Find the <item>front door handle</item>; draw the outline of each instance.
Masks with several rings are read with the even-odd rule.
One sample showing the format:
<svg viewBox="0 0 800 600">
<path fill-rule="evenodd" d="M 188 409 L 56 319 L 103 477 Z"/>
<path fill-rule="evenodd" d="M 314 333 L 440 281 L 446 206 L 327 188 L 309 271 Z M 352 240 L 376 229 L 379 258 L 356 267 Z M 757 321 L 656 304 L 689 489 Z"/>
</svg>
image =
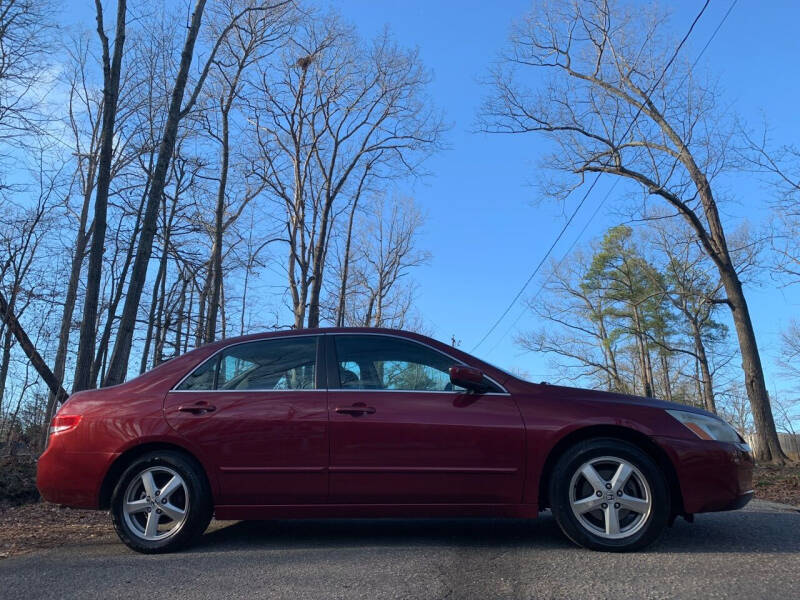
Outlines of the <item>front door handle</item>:
<svg viewBox="0 0 800 600">
<path fill-rule="evenodd" d="M 212 412 L 216 410 L 216 406 L 211 405 L 204 401 L 199 401 L 194 404 L 186 406 L 187 405 L 182 405 L 178 407 L 178 411 L 185 412 L 198 415 L 203 413 Z"/>
<path fill-rule="evenodd" d="M 338 407 L 334 409 L 334 412 L 341 414 L 347 414 L 353 416 L 353 417 L 362 416 L 366 414 L 373 414 L 377 411 L 375 408 L 359 402 L 347 407 Z"/>
</svg>

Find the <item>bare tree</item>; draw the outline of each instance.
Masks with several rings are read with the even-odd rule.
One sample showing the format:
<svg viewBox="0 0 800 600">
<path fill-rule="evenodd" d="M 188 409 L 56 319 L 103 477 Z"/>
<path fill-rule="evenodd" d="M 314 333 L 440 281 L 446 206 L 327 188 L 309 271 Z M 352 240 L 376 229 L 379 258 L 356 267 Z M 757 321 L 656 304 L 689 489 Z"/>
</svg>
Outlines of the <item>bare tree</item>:
<svg viewBox="0 0 800 600">
<path fill-rule="evenodd" d="M 276 66 L 262 73 L 258 91 L 260 98 L 254 109 L 254 121 L 261 151 L 260 166 L 268 191 L 286 210 L 287 272 L 295 327 L 317 327 L 320 322 L 320 302 L 334 220 L 346 210 L 366 171 L 373 177 L 385 179 L 419 173 L 421 162 L 437 149 L 443 128 L 439 114 L 430 108 L 424 90 L 429 78 L 416 53 L 398 48 L 386 32 L 366 48 L 351 29 L 343 26 L 335 16 L 308 18 L 299 25 Z"/>
<path fill-rule="evenodd" d="M 752 436 L 754 430 L 753 425 L 752 414 L 750 410 L 748 398 L 739 385 L 735 385 L 725 390 L 720 394 L 722 402 L 718 402 L 720 412 L 726 419 L 746 440 Z"/>
<path fill-rule="evenodd" d="M 76 212 L 66 201 L 67 212 L 77 221 L 67 286 L 65 293 L 57 348 L 53 369 L 54 376 L 63 384 L 74 311 L 77 302 L 80 277 L 90 236 L 89 212 L 95 187 L 100 140 L 100 132 L 102 109 L 102 98 L 98 98 L 87 78 L 88 43 L 80 37 L 66 48 L 72 67 L 65 82 L 69 89 L 68 119 L 75 146 L 76 163 L 75 176 L 80 194 L 81 202 Z M 55 394 L 50 393 L 45 413 L 45 421 L 49 423 L 57 404 Z"/>
<path fill-rule="evenodd" d="M 653 11 L 603 0 L 561 1 L 538 5 L 513 31 L 511 49 L 493 76 L 494 93 L 483 109 L 483 128 L 488 131 L 512 133 L 540 132 L 549 136 L 559 147 L 547 164 L 560 172 L 577 175 L 579 185 L 587 175 L 598 173 L 621 177 L 638 184 L 645 194 L 662 200 L 681 216 L 719 272 L 738 337 L 745 384 L 760 442 L 759 459 L 781 462 L 786 458 L 779 444 L 749 308 L 736 265 L 732 257 L 712 186 L 713 178 L 729 165 L 728 149 L 730 133 L 717 116 L 718 91 L 684 60 L 677 60 L 667 69 L 674 46 L 665 34 L 666 19 Z M 521 79 L 530 70 L 541 71 L 547 82 L 532 92 Z M 574 185 L 560 188 L 563 193 Z"/>
<path fill-rule="evenodd" d="M 775 191 L 774 214 L 777 226 L 773 232 L 772 239 L 773 250 L 778 259 L 773 267 L 790 285 L 800 283 L 800 148 L 790 144 L 771 149 L 766 130 L 758 137 L 746 131 L 742 131 L 745 141 L 744 148 L 740 151 L 743 157 L 756 171 L 766 174 Z"/>
<path fill-rule="evenodd" d="M 344 254 L 340 259 L 339 273 L 342 284 L 335 287 L 338 294 L 344 290 L 344 299 L 333 295 L 330 302 L 331 309 L 336 311 L 335 318 L 344 326 L 361 326 L 403 328 L 409 320 L 415 287 L 409 276 L 413 270 L 427 262 L 430 253 L 418 249 L 418 239 L 423 220 L 422 214 L 411 199 L 380 195 L 372 199 L 356 223 L 356 238 L 352 247 L 345 246 Z"/>
<path fill-rule="evenodd" d="M 691 343 L 680 343 L 667 347 L 671 351 L 682 352 L 693 358 L 699 371 L 698 384 L 705 408 L 711 412 L 717 413 L 714 390 L 714 376 L 715 366 L 712 360 L 713 346 L 727 338 L 727 328 L 715 320 L 721 305 L 722 284 L 717 274 L 708 269 L 707 258 L 692 236 L 688 236 L 684 228 L 675 227 L 672 220 L 653 220 L 650 225 L 649 243 L 664 259 L 663 268 L 659 268 L 659 276 L 651 276 L 651 280 L 663 293 L 679 314 L 679 320 Z"/>
<path fill-rule="evenodd" d="M 780 364 L 783 369 L 791 376 L 800 380 L 800 322 L 795 320 L 791 322 L 782 335 L 782 342 Z"/>
<path fill-rule="evenodd" d="M 113 350 L 110 357 L 104 385 L 113 385 L 124 381 L 127 372 L 137 314 L 146 278 L 155 233 L 158 210 L 167 181 L 169 167 L 175 146 L 180 121 L 193 110 L 218 51 L 231 31 L 237 27 L 241 18 L 251 12 L 269 10 L 288 4 L 288 0 L 276 2 L 272 5 L 254 4 L 246 6 L 233 16 L 226 26 L 222 27 L 212 46 L 206 61 L 186 103 L 183 101 L 196 41 L 199 33 L 206 1 L 197 0 L 187 32 L 164 126 L 158 150 L 158 157 L 151 179 L 135 259 Z"/>
<path fill-rule="evenodd" d="M 518 336 L 516 342 L 529 351 L 549 354 L 556 358 L 554 365 L 565 379 L 572 381 L 587 378 L 593 385 L 610 391 L 635 393 L 636 380 L 629 376 L 628 362 L 624 355 L 620 338 L 611 331 L 615 326 L 609 313 L 607 301 L 601 287 L 585 287 L 580 284 L 590 267 L 591 257 L 579 251 L 559 265 L 552 265 L 544 289 L 545 295 L 543 299 L 533 298 L 527 304 L 539 319 L 552 324 Z"/>
<path fill-rule="evenodd" d="M 206 113 L 208 134 L 219 144 L 219 172 L 213 223 L 211 227 L 212 241 L 208 275 L 208 305 L 203 337 L 205 342 L 214 341 L 216 334 L 223 274 L 222 263 L 224 234 L 239 217 L 250 201 L 259 195 L 264 186 L 244 175 L 243 189 L 232 190 L 228 180 L 231 173 L 231 113 L 241 102 L 247 71 L 274 51 L 279 40 L 286 36 L 293 14 L 288 5 L 278 5 L 275 10 L 252 12 L 242 17 L 232 35 L 222 37 L 223 41 L 213 63 L 207 94 L 211 105 Z M 224 12 L 217 13 L 208 27 L 211 38 L 219 37 L 223 28 L 234 19 L 241 8 L 242 0 L 227 0 L 224 4 Z"/>
<path fill-rule="evenodd" d="M 53 204 L 54 180 L 44 181 L 44 173 L 40 173 L 40 192 L 32 208 L 15 210 L 4 216 L 0 222 L 5 226 L 0 239 L 3 250 L 0 265 L 0 338 L 2 342 L 0 353 L 0 403 L 1 407 L 8 374 L 12 344 L 15 339 L 30 362 L 57 400 L 63 401 L 67 394 L 39 352 L 20 321 L 20 317 L 33 299 L 34 291 L 25 287 L 30 283 L 30 273 L 33 268 L 37 253 L 45 237 Z M 6 210 L 11 209 L 13 205 L 9 205 Z"/>
<path fill-rule="evenodd" d="M 52 44 L 50 34 L 54 24 L 49 18 L 54 8 L 49 0 L 0 0 L 0 143 L 8 144 L 13 140 L 15 144 L 27 145 L 31 134 L 40 135 L 42 122 L 46 120 L 40 109 L 45 90 L 41 89 L 42 85 L 48 86 L 46 63 Z M 0 192 L 4 182 L 0 181 Z"/>
<path fill-rule="evenodd" d="M 100 132 L 100 147 L 95 195 L 93 227 L 87 274 L 87 281 L 73 387 L 73 391 L 78 391 L 92 387 L 90 382 L 92 360 L 95 351 L 96 325 L 107 220 L 108 198 L 111 179 L 112 153 L 114 145 L 113 137 L 120 86 L 120 75 L 125 37 L 127 5 L 126 0 L 118 0 L 116 25 L 113 54 L 113 59 L 110 54 L 109 41 L 104 29 L 103 10 L 101 0 L 95 0 L 97 31 L 102 47 L 103 81 L 104 79 L 103 96 L 102 124 Z"/>
</svg>

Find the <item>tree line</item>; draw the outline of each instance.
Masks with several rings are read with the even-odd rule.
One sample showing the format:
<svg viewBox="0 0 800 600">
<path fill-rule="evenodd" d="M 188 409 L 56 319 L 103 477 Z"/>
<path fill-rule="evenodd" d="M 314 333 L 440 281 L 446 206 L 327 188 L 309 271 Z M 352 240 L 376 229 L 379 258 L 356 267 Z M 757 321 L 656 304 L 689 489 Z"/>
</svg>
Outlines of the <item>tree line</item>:
<svg viewBox="0 0 800 600">
<path fill-rule="evenodd" d="M 158 2 L 94 1 L 95 28 L 86 31 L 57 28 L 51 16 L 57 4 L 38 0 L 0 0 L 0 192 L 4 208 L 0 217 L 0 418 L 14 424 L 23 412 L 42 429 L 66 393 L 116 383 L 206 342 L 264 328 L 369 325 L 422 328 L 422 317 L 414 308 L 413 270 L 429 258 L 418 242 L 424 211 L 398 192 L 395 183 L 426 175 L 425 162 L 444 146 L 445 118 L 428 94 L 430 75 L 415 50 L 404 48 L 386 31 L 367 41 L 334 13 L 291 0 L 194 0 L 189 7 Z M 691 60 L 679 38 L 661 6 L 640 7 L 609 0 L 559 1 L 537 4 L 513 26 L 510 41 L 492 66 L 478 120 L 482 132 L 545 136 L 553 150 L 540 161 L 541 198 L 569 205 L 598 179 L 627 182 L 616 203 L 626 216 L 600 239 L 553 265 L 545 278 L 545 295 L 529 302 L 543 326 L 517 335 L 523 349 L 550 354 L 561 377 L 607 389 L 697 404 L 754 428 L 760 460 L 784 461 L 775 422 L 793 422 L 792 411 L 769 393 L 747 296 L 748 286 L 770 273 L 784 286 L 800 282 L 800 150 L 773 145 L 766 133 L 754 131 L 731 115 L 715 78 Z M 735 228 L 723 214 L 727 199 L 719 184 L 728 174 L 757 173 L 768 182 L 759 203 L 771 202 L 776 216 L 769 232 Z M 783 369 L 796 376 L 797 324 L 784 333 Z"/>
<path fill-rule="evenodd" d="M 415 287 L 408 273 L 428 259 L 417 242 L 424 215 L 413 199 L 397 194 L 393 181 L 423 176 L 425 160 L 441 147 L 444 119 L 426 93 L 430 76 L 415 51 L 401 47 L 387 31 L 367 41 L 337 15 L 289 1 L 196 0 L 188 14 L 170 2 L 94 3 L 95 30 L 58 30 L 50 19 L 55 5 L 32 0 L 4 0 L 0 5 L 2 45 L 0 136 L 4 169 L 0 238 L 4 246 L 0 295 L 0 416 L 13 425 L 26 410 L 41 429 L 68 392 L 116 384 L 205 342 L 267 328 L 316 327 L 323 323 L 420 328 L 421 320 L 412 307 Z M 286 284 L 264 301 L 264 281 L 278 273 Z M 46 396 L 37 386 L 40 377 L 48 387 Z"/>
</svg>

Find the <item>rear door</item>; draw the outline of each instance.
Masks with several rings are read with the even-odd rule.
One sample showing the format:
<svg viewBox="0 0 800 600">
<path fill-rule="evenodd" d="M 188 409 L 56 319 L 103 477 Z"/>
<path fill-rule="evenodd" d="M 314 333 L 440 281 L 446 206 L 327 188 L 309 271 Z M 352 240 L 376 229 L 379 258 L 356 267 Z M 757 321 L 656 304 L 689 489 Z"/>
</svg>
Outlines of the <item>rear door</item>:
<svg viewBox="0 0 800 600">
<path fill-rule="evenodd" d="M 514 504 L 521 502 L 523 485 L 524 429 L 519 411 L 511 396 L 494 383 L 489 393 L 479 395 L 452 388 L 447 370 L 458 361 L 428 346 L 406 338 L 376 334 L 339 334 L 326 336 L 329 344 L 329 402 L 331 435 L 330 499 L 331 503 L 404 504 L 455 503 Z"/>
<path fill-rule="evenodd" d="M 325 384 L 321 384 L 319 336 L 308 335 L 276 338 L 235 344 L 225 348 L 197 368 L 167 396 L 165 406 L 166 418 L 171 426 L 201 449 L 207 462 L 217 469 L 220 483 L 219 504 L 242 505 L 325 503 L 327 495 L 328 430 Z"/>
</svg>

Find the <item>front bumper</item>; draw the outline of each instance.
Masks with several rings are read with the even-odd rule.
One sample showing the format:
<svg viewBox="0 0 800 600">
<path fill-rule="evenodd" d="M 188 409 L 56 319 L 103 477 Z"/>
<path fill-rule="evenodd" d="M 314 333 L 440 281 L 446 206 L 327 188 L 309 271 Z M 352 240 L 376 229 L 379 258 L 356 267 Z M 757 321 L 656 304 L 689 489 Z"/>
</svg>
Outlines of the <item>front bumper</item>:
<svg viewBox="0 0 800 600">
<path fill-rule="evenodd" d="M 754 491 L 752 490 L 739 496 L 727 506 L 718 510 L 735 510 L 740 509 L 747 505 L 754 497 Z"/>
<path fill-rule="evenodd" d="M 753 498 L 753 473 L 754 461 L 745 444 L 739 444 L 700 440 L 691 440 L 671 438 L 660 438 L 656 440 L 670 457 L 674 465 L 683 501 L 683 511 L 688 514 L 732 510 L 744 507 Z"/>
</svg>

